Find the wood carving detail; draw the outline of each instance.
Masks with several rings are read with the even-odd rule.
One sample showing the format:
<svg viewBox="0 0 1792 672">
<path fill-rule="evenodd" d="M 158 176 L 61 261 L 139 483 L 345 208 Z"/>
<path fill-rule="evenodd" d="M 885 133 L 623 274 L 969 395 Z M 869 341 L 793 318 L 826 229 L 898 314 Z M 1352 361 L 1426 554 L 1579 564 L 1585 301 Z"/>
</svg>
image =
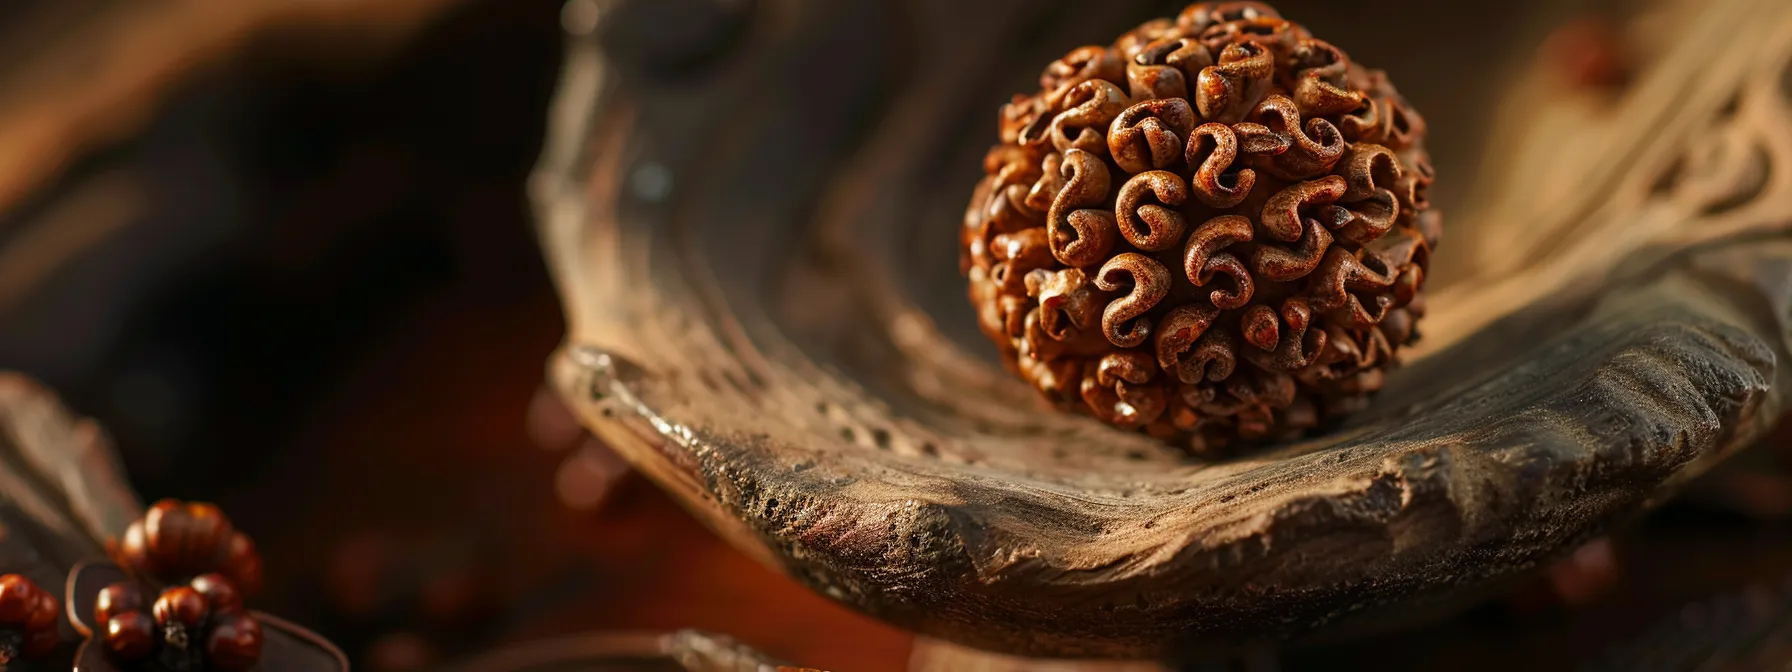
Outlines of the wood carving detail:
<svg viewBox="0 0 1792 672">
<path fill-rule="evenodd" d="M 1762 432 L 1784 408 L 1792 292 L 1782 270 L 1792 259 L 1788 232 L 1760 220 L 1787 194 L 1783 139 L 1792 126 L 1751 130 L 1740 154 L 1767 153 L 1765 186 L 1749 200 L 1703 191 L 1709 221 L 1616 202 L 1649 192 L 1678 145 L 1683 120 L 1625 147 L 1649 158 L 1591 190 L 1581 212 L 1532 266 L 1431 301 L 1423 359 L 1389 379 L 1384 394 L 1340 432 L 1246 457 L 1202 463 L 1154 440 L 1034 406 L 1028 390 L 981 355 L 974 322 L 958 304 L 951 230 L 981 147 L 958 127 L 985 107 L 984 88 L 1012 54 L 1059 46 L 1120 13 L 1107 2 L 1056 8 L 1043 29 L 1024 19 L 1040 8 L 1021 0 L 989 2 L 901 45 L 837 27 L 902 20 L 877 4 L 812 1 L 755 5 L 786 32 L 754 35 L 674 93 L 615 63 L 595 41 L 575 35 L 534 192 L 541 238 L 569 315 L 568 343 L 549 368 L 557 387 L 590 428 L 741 548 L 788 571 L 823 594 L 920 632 L 984 648 L 1029 654 L 1149 656 L 1192 644 L 1262 637 L 1323 637 L 1398 624 L 1464 602 L 1632 516 Z M 1784 39 L 1775 55 L 1737 37 L 1724 64 L 1680 63 L 1715 87 L 1744 81 L 1716 75 L 1767 59 L 1738 101 L 1736 120 L 1783 108 Z M 796 116 L 732 114 L 820 76 L 837 89 Z M 1734 161 L 1689 161 L 1666 192 L 1679 192 Z M 1724 0 L 1757 11 L 1754 31 L 1786 25 L 1792 7 Z M 947 0 L 911 0 L 913 17 L 957 12 Z"/>
<path fill-rule="evenodd" d="M 1416 354 L 1434 353 L 1500 316 L 1607 272 L 1633 253 L 1653 254 L 1731 237 L 1792 228 L 1792 106 L 1785 83 L 1792 68 L 1792 8 L 1771 0 L 1721 0 L 1708 3 L 1688 3 L 1684 29 L 1618 104 L 1565 128 L 1549 127 L 1517 140 L 1530 151 L 1513 152 L 1506 148 L 1515 138 L 1496 135 L 1489 152 L 1519 157 L 1495 179 L 1484 180 L 1472 229 L 1480 232 L 1482 254 L 1473 260 L 1473 275 L 1436 295 L 1426 337 Z M 1562 145 L 1589 146 L 1596 151 L 1566 156 L 1558 168 L 1536 165 L 1540 152 Z M 1534 120 L 1520 112 L 1519 125 Z M 1551 190 L 1550 182 L 1572 186 Z"/>
<path fill-rule="evenodd" d="M 1718 109 L 1711 116 L 1708 127 L 1694 135 L 1653 186 L 1645 202 L 1672 203 L 1695 213 L 1694 220 L 1664 232 L 1655 242 L 1680 246 L 1718 238 L 1772 222 L 1783 222 L 1792 203 L 1792 136 L 1786 129 L 1792 124 L 1792 97 L 1784 86 L 1792 76 L 1792 53 L 1777 53 L 1759 49 L 1745 74 Z M 1781 42 L 1792 39 L 1792 31 L 1774 38 Z"/>
</svg>

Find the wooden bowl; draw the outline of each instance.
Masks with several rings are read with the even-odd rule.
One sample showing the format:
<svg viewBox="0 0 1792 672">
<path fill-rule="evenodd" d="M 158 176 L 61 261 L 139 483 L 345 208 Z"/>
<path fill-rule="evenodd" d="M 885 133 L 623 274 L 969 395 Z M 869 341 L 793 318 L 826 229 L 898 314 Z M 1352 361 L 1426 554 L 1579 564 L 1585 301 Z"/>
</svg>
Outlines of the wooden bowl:
<svg viewBox="0 0 1792 672">
<path fill-rule="evenodd" d="M 919 632 L 983 648 L 1033 655 L 1147 657 L 1201 645 L 1343 636 L 1421 619 L 1478 598 L 1647 508 L 1764 431 L 1785 409 L 1792 272 L 1789 85 L 1791 5 L 1727 0 L 1687 29 L 1688 53 L 1647 76 L 1613 122 L 1636 132 L 1614 141 L 1594 180 L 1512 244 L 1530 256 L 1435 293 L 1422 349 L 1366 411 L 1331 433 L 1217 462 L 1199 461 L 1152 439 L 1046 409 L 998 364 L 975 328 L 956 267 L 956 230 L 1003 92 L 993 88 L 1071 45 L 1107 37 L 1078 29 L 1110 4 L 1055 5 L 1046 24 L 1028 2 L 990 2 L 968 10 L 946 2 L 688 2 L 673 3 L 709 40 L 645 47 L 621 39 L 634 17 L 613 5 L 574 1 L 565 14 L 572 38 L 546 150 L 532 185 L 541 238 L 570 322 L 566 344 L 549 363 L 550 377 L 589 427 L 731 542 L 838 601 Z M 1760 188 L 1713 208 L 1708 182 L 1757 159 L 1772 167 Z M 1729 159 L 1687 160 L 1730 134 L 1742 138 Z M 1741 97 L 1737 115 L 1709 90 Z M 907 21 L 926 30 L 865 30 Z"/>
</svg>

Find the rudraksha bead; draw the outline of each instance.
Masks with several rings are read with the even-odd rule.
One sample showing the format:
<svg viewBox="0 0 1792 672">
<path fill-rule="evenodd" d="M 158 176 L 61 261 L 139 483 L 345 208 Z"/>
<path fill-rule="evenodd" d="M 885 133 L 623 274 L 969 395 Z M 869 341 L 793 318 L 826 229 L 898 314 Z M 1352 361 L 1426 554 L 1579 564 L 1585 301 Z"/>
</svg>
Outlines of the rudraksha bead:
<svg viewBox="0 0 1792 672">
<path fill-rule="evenodd" d="M 99 592 L 94 615 L 105 626 L 100 635 L 105 649 L 117 664 L 128 666 L 155 660 L 163 668 L 194 671 L 205 670 L 237 671 L 251 669 L 259 660 L 263 636 L 259 621 L 242 609 L 239 595 L 227 578 L 215 573 L 196 577 L 190 584 L 163 589 L 147 615 L 143 612 L 140 590 L 132 583 L 116 583 Z"/>
<path fill-rule="evenodd" d="M 112 660 L 122 665 L 150 664 L 173 670 L 247 670 L 258 663 L 264 636 L 260 623 L 243 605 L 244 598 L 256 592 L 261 580 L 261 560 L 252 541 L 213 505 L 164 500 L 149 508 L 141 519 L 132 523 L 115 549 L 118 561 L 132 573 L 134 581 L 112 584 L 95 595 L 95 620 L 104 625 L 99 635 Z M 147 610 L 141 586 L 165 586 Z"/>
<path fill-rule="evenodd" d="M 53 595 L 19 573 L 0 575 L 0 668 L 5 668 L 5 663 L 21 658 L 29 659 L 42 657 L 50 652 L 60 642 L 57 627 L 61 613 L 59 602 Z"/>
<path fill-rule="evenodd" d="M 172 500 L 162 500 L 148 509 L 143 517 L 128 527 L 118 549 L 120 563 L 137 574 L 164 584 L 182 583 L 202 574 L 218 573 L 228 578 L 232 585 L 247 596 L 259 591 L 261 580 L 261 560 L 251 539 L 234 528 L 230 521 L 216 506 L 206 503 L 184 503 Z"/>
<path fill-rule="evenodd" d="M 1442 227 L 1426 196 L 1433 174 L 1423 145 L 1425 123 L 1380 71 L 1368 69 L 1259 2 L 1193 4 L 1175 18 L 1150 21 L 1108 45 L 1079 47 L 1045 68 L 1036 94 L 1015 96 L 997 119 L 1001 143 L 989 152 L 961 232 L 962 263 L 982 331 L 998 345 L 1005 364 L 1057 406 L 1209 453 L 1239 442 L 1291 438 L 1364 405 L 1404 346 L 1414 341 L 1424 305 L 1421 288 Z"/>
</svg>

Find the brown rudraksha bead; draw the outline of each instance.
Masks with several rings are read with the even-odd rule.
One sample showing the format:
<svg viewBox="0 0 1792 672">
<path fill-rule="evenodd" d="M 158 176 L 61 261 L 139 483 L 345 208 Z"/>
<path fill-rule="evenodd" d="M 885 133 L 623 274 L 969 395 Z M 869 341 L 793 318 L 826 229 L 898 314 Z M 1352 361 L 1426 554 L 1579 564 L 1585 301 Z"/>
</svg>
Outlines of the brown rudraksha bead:
<svg viewBox="0 0 1792 672">
<path fill-rule="evenodd" d="M 143 516 L 128 527 L 116 551 L 119 563 L 137 575 L 162 584 L 182 583 L 202 574 L 217 573 L 227 577 L 233 587 L 247 596 L 259 591 L 262 578 L 262 563 L 254 544 L 248 536 L 236 530 L 229 519 L 214 505 L 207 503 L 187 503 L 163 499 L 150 507 Z"/>
<path fill-rule="evenodd" d="M 120 666 L 195 672 L 203 670 L 241 671 L 253 668 L 260 659 L 263 636 L 261 625 L 252 614 L 244 610 L 239 594 L 228 578 L 216 573 L 196 577 L 187 584 L 164 589 L 145 614 L 145 602 L 139 586 L 133 582 L 114 583 L 99 592 L 93 613 L 101 629 L 97 632 L 109 657 Z"/>
<path fill-rule="evenodd" d="M 1175 18 L 1147 22 L 1107 46 L 1081 46 L 1045 68 L 1037 94 L 1016 96 L 999 113 L 1000 143 L 989 152 L 961 232 L 962 265 L 981 329 L 998 345 L 1004 362 L 1054 404 L 1210 454 L 1238 442 L 1290 438 L 1359 407 L 1377 390 L 1425 311 L 1420 291 L 1442 224 L 1425 197 L 1433 175 L 1423 144 L 1425 124 L 1380 71 L 1358 67 L 1339 49 L 1255 1 L 1193 4 Z"/>
<path fill-rule="evenodd" d="M 54 649 L 59 642 L 58 623 L 61 619 L 61 608 L 55 596 L 24 576 L 17 574 L 0 575 L 0 669 L 4 669 L 17 660 L 40 658 Z"/>
<path fill-rule="evenodd" d="M 95 596 L 94 611 L 97 633 L 111 658 L 122 665 L 172 670 L 248 670 L 259 662 L 263 637 L 261 623 L 244 608 L 244 598 L 260 590 L 261 559 L 250 537 L 235 529 L 229 519 L 213 504 L 163 500 L 150 507 L 139 520 L 132 523 L 114 549 L 117 560 L 136 580 L 109 585 Z M 145 586 L 161 588 L 153 603 L 145 599 Z"/>
</svg>

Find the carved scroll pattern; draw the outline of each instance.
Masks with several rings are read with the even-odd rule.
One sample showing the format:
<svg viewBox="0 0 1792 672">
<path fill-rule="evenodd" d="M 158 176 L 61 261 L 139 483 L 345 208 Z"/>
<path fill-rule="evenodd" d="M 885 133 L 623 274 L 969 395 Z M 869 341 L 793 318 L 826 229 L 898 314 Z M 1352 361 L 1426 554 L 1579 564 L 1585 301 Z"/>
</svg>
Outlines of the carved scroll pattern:
<svg viewBox="0 0 1792 672">
<path fill-rule="evenodd" d="M 1585 280 L 1603 275 L 1632 253 L 1647 247 L 1669 251 L 1741 234 L 1792 229 L 1792 82 L 1792 5 L 1762 0 L 1724 0 L 1700 5 L 1680 37 L 1601 118 L 1597 128 L 1561 129 L 1523 139 L 1530 146 L 1561 145 L 1597 148 L 1596 159 L 1564 155 L 1561 165 L 1517 165 L 1505 179 L 1488 180 L 1483 188 L 1495 192 L 1472 214 L 1480 232 L 1471 275 L 1438 288 L 1426 326 L 1426 339 L 1412 350 L 1415 358 L 1437 352 L 1523 306 L 1588 285 Z M 1565 195 L 1538 196 L 1545 182 L 1572 185 Z M 1576 144 L 1575 133 L 1588 134 L 1593 140 Z"/>
</svg>

